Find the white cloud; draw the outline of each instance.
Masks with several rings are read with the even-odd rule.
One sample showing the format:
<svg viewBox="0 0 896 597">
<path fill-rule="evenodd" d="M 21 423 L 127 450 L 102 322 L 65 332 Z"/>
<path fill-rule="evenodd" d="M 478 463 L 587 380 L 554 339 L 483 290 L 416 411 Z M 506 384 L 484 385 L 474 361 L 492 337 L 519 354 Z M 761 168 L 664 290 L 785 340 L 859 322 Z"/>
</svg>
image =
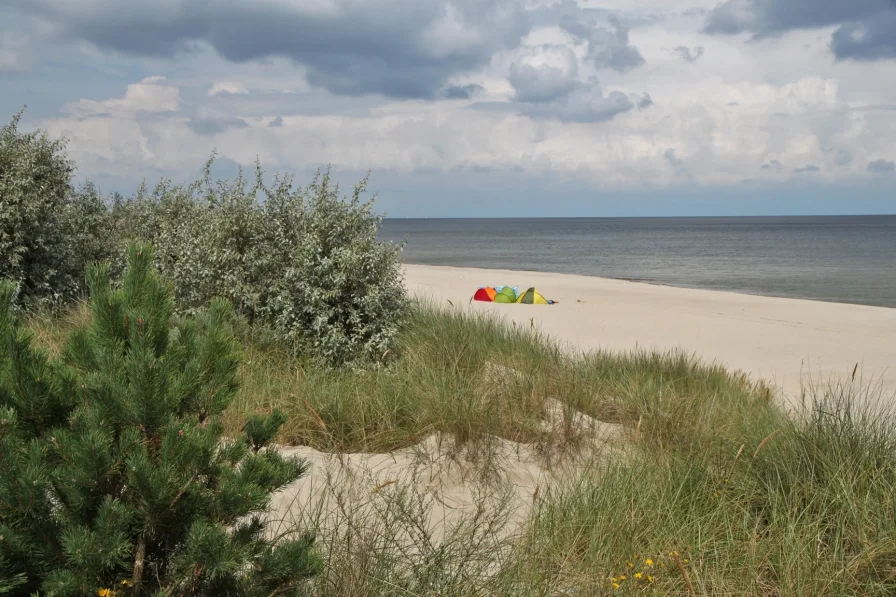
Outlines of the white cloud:
<svg viewBox="0 0 896 597">
<path fill-rule="evenodd" d="M 525 102 L 538 102 L 549 101 L 569 94 L 574 88 L 577 81 L 578 69 L 578 58 L 570 47 L 551 44 L 525 49 L 510 68 L 509 81 L 515 90 L 517 100 Z"/>
<path fill-rule="evenodd" d="M 576 123 L 537 120 L 521 115 L 418 102 L 399 102 L 368 116 L 286 116 L 277 127 L 270 127 L 271 117 L 244 118 L 246 126 L 218 128 L 212 139 L 191 131 L 188 116 L 174 114 L 141 121 L 131 112 L 121 114 L 113 123 L 65 117 L 45 122 L 50 131 L 68 136 L 72 155 L 83 168 L 143 170 L 149 167 L 166 169 L 181 175 L 194 175 L 214 145 L 223 157 L 248 165 L 258 156 L 268 168 L 291 168 L 298 164 L 330 164 L 338 170 L 364 171 L 369 168 L 408 173 L 419 170 L 447 170 L 471 166 L 498 169 L 521 168 L 530 175 L 557 174 L 589 179 L 596 188 L 655 187 L 682 183 L 683 177 L 697 185 L 731 184 L 750 178 L 778 180 L 797 175 L 791 171 L 811 164 L 820 169 L 812 175 L 827 181 L 865 175 L 867 162 L 893 155 L 886 141 L 896 138 L 896 126 L 881 113 L 852 111 L 839 100 L 836 83 L 810 76 L 778 88 L 768 84 L 728 84 L 709 78 L 692 91 L 694 98 L 623 114 L 608 122 Z M 856 158 L 845 164 L 835 149 L 847 151 Z M 108 106 L 127 102 L 111 100 L 97 104 Z M 761 168 L 769 162 L 784 165 L 780 168 Z"/>
<path fill-rule="evenodd" d="M 220 81 L 214 83 L 208 92 L 208 96 L 211 97 L 221 94 L 240 95 L 248 94 L 249 92 L 245 84 L 239 81 Z"/>
<path fill-rule="evenodd" d="M 119 98 L 112 98 L 101 101 L 82 99 L 74 103 L 66 105 L 63 110 L 75 117 L 82 117 L 96 115 L 115 115 L 128 116 L 140 111 L 151 112 L 172 112 L 178 110 L 180 102 L 180 93 L 178 88 L 166 83 L 165 77 L 153 76 L 128 86 L 123 96 Z"/>
</svg>

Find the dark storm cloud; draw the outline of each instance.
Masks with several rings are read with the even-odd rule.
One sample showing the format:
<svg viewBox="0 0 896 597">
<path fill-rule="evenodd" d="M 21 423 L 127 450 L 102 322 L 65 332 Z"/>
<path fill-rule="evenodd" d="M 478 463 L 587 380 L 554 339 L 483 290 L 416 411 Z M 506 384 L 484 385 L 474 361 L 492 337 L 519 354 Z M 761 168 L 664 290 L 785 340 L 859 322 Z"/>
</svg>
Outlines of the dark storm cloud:
<svg viewBox="0 0 896 597">
<path fill-rule="evenodd" d="M 121 3 L 114 0 L 3 0 L 4 5 L 19 14 L 36 17 L 53 25 L 64 39 L 85 40 L 101 48 L 131 55 L 169 58 L 209 45 L 224 59 L 237 63 L 277 56 L 289 58 L 305 67 L 308 81 L 333 93 L 350 96 L 377 93 L 396 98 L 437 98 L 451 76 L 486 65 L 497 51 L 518 47 L 523 37 L 536 26 L 559 25 L 588 46 L 586 59 L 595 65 L 623 72 L 645 63 L 639 51 L 629 43 L 629 24 L 608 11 L 581 8 L 572 0 L 527 11 L 519 0 L 382 0 L 373 4 L 348 0 L 235 0 L 224 3 L 172 0 L 161 3 Z"/>
<path fill-rule="evenodd" d="M 195 117 L 188 120 L 187 125 L 192 131 L 200 135 L 212 135 L 220 133 L 232 128 L 244 128 L 248 126 L 247 122 L 240 118 L 234 117 Z"/>
<path fill-rule="evenodd" d="M 896 1 L 892 0 L 727 0 L 710 12 L 704 29 L 709 34 L 733 34 L 748 32 L 759 38 L 778 34 L 794 29 L 806 29 L 836 26 L 830 41 L 831 50 L 838 59 L 873 60 L 891 58 L 896 58 Z"/>
<path fill-rule="evenodd" d="M 869 162 L 867 165 L 867 171 L 872 173 L 887 174 L 896 172 L 896 162 L 883 159 L 880 159 Z"/>
<path fill-rule="evenodd" d="M 5 0 L 6 4 L 23 13 L 37 16 L 56 25 L 68 38 L 87 40 L 98 47 L 138 56 L 172 57 L 204 43 L 211 46 L 223 57 L 236 63 L 276 56 L 289 57 L 307 68 L 308 81 L 338 94 L 355 95 L 378 93 L 394 97 L 433 98 L 450 75 L 486 64 L 497 50 L 516 46 L 532 26 L 531 17 L 516 0 L 388 0 L 373 3 L 333 0 L 319 2 L 271 0 L 239 0 L 217 3 L 172 0 L 162 3 L 122 3 L 111 0 L 73 0 L 63 3 L 50 0 Z"/>
<path fill-rule="evenodd" d="M 819 167 L 810 164 L 805 166 L 793 169 L 793 173 L 814 173 L 820 171 Z"/>
<path fill-rule="evenodd" d="M 704 53 L 704 49 L 702 46 L 698 46 L 691 48 L 684 46 L 678 46 L 673 51 L 687 62 L 694 63 L 702 57 Z"/>
</svg>

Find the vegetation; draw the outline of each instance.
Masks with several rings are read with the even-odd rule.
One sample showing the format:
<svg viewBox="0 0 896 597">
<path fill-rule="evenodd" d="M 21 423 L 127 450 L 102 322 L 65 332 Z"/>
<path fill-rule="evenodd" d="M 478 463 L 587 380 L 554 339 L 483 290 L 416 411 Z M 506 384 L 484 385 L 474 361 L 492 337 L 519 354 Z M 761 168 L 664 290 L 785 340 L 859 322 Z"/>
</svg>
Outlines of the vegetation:
<svg viewBox="0 0 896 597">
<path fill-rule="evenodd" d="M 368 364 L 384 361 L 394 351 L 394 338 L 408 304 L 399 261 L 401 247 L 378 241 L 377 234 L 383 217 L 373 213 L 374 198 L 362 203 L 367 180 L 358 183 L 349 201 L 343 201 L 328 174 L 318 174 L 308 187 L 295 187 L 290 177 L 277 176 L 272 185 L 266 186 L 259 166 L 252 185 L 241 175 L 232 181 L 211 181 L 209 160 L 202 179 L 189 185 L 173 185 L 163 180 L 151 193 L 142 187 L 134 198 L 117 201 L 112 210 L 119 243 L 136 239 L 153 245 L 158 269 L 174 286 L 178 309 L 189 314 L 205 307 L 212 298 L 226 298 L 248 322 L 269 328 L 291 349 L 322 360 L 331 365 Z"/>
<path fill-rule="evenodd" d="M 132 245 L 122 288 L 111 287 L 108 266 L 90 269 L 90 315 L 87 325 L 72 331 L 59 359 L 33 346 L 31 335 L 12 314 L 13 286 L 7 282 L 0 286 L 0 549 L 0 592 L 17 594 L 86 595 L 303 595 L 304 580 L 317 570 L 309 535 L 271 540 L 263 516 L 272 493 L 301 477 L 307 465 L 266 448 L 282 420 L 280 413 L 248 418 L 240 432 L 223 437 L 220 416 L 237 390 L 238 348 L 228 329 L 229 307 L 216 301 L 202 317 L 172 321 L 173 305 L 169 292 L 151 269 L 152 255 L 147 248 Z"/>
<path fill-rule="evenodd" d="M 633 440 L 622 458 L 602 459 L 539 494 L 528 523 L 508 535 L 508 510 L 495 487 L 486 514 L 474 512 L 442 539 L 421 530 L 409 551 L 407 529 L 427 529 L 431 499 L 407 487 L 395 490 L 378 510 L 353 509 L 347 501 L 334 522 L 308 515 L 302 522 L 323 527 L 317 542 L 327 563 L 315 586 L 318 595 L 409 595 L 420 594 L 555 595 L 589 594 L 652 595 L 849 595 L 889 595 L 896 589 L 896 422 L 886 409 L 850 385 L 819 391 L 809 416 L 794 418 L 781 411 L 765 386 L 678 354 L 593 354 L 574 358 L 537 334 L 487 317 L 417 305 L 398 337 L 399 358 L 386 370 L 334 371 L 297 357 L 263 332 L 246 327 L 239 332 L 246 349 L 240 388 L 225 417 L 232 433 L 246 416 L 280 409 L 287 418 L 276 440 L 333 452 L 386 451 L 415 444 L 432 431 L 446 431 L 487 461 L 489 438 L 497 436 L 538 446 L 544 456 L 557 458 L 582 444 L 574 426 L 560 426 L 548 434 L 540 424 L 551 397 L 561 399 L 571 417 L 579 411 L 629 429 Z M 68 322 L 31 320 L 41 340 L 51 347 Z M 497 368 L 526 373 L 492 383 L 489 373 Z"/>
<path fill-rule="evenodd" d="M 399 259 L 401 246 L 377 241 L 382 216 L 373 212 L 375 197 L 362 202 L 366 179 L 356 185 L 349 200 L 343 200 L 328 173 L 319 173 L 307 187 L 295 186 L 291 177 L 277 175 L 271 185 L 265 185 L 259 164 L 252 185 L 241 174 L 234 180 L 212 181 L 210 172 L 214 157 L 207 162 L 203 178 L 190 184 L 174 184 L 164 179 L 151 191 L 142 186 L 133 198 L 104 199 L 89 182 L 76 192 L 72 185 L 74 166 L 66 155 L 63 140 L 50 140 L 45 132 L 20 133 L 20 113 L 0 129 L 0 277 L 18 284 L 18 302 L 28 310 L 69 305 L 83 293 L 83 280 L 89 262 L 114 259 L 113 275 L 119 274 L 124 263 L 123 247 L 134 240 L 154 246 L 156 267 L 173 286 L 178 313 L 195 314 L 215 299 L 226 299 L 246 321 L 269 328 L 291 350 L 336 366 L 378 364 L 393 356 L 395 335 L 408 306 Z"/>
<path fill-rule="evenodd" d="M 107 213 L 103 202 L 95 188 L 88 184 L 76 191 L 72 184 L 73 165 L 66 156 L 64 143 L 59 140 L 51 140 L 45 132 L 22 133 L 18 127 L 21 116 L 20 112 L 7 124 L 0 127 L 0 280 L 5 279 L 18 283 L 17 303 L 27 307 L 58 307 L 79 297 L 84 288 L 83 284 L 85 268 L 89 262 L 105 258 L 109 253 L 109 248 L 100 235 L 105 233 Z"/>
</svg>

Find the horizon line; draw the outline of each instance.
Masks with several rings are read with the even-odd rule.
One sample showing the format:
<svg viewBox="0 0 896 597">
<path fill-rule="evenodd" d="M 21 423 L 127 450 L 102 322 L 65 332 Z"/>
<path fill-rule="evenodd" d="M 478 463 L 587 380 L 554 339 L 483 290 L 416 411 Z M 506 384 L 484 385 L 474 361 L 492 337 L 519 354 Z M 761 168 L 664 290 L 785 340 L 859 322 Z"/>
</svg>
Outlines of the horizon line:
<svg viewBox="0 0 896 597">
<path fill-rule="evenodd" d="M 670 216 L 666 215 L 646 216 L 504 216 L 384 216 L 384 220 L 421 220 L 425 219 L 442 220 L 484 220 L 488 219 L 505 220 L 592 219 L 688 219 L 735 218 L 819 218 L 856 217 L 860 218 L 871 217 L 896 217 L 896 212 L 892 213 L 840 214 L 782 214 L 738 215 L 692 215 Z"/>
</svg>

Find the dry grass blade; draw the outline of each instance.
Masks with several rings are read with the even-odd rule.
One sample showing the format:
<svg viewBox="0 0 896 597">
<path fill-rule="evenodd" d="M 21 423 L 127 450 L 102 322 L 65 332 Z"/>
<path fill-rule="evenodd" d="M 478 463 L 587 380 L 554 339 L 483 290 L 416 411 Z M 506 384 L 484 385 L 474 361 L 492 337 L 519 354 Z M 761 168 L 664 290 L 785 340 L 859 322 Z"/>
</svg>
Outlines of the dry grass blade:
<svg viewBox="0 0 896 597">
<path fill-rule="evenodd" d="M 774 430 L 763 439 L 759 443 L 753 455 L 754 460 L 758 455 L 758 454 L 768 441 L 770 441 L 773 436 L 778 433 L 779 430 Z"/>
</svg>

